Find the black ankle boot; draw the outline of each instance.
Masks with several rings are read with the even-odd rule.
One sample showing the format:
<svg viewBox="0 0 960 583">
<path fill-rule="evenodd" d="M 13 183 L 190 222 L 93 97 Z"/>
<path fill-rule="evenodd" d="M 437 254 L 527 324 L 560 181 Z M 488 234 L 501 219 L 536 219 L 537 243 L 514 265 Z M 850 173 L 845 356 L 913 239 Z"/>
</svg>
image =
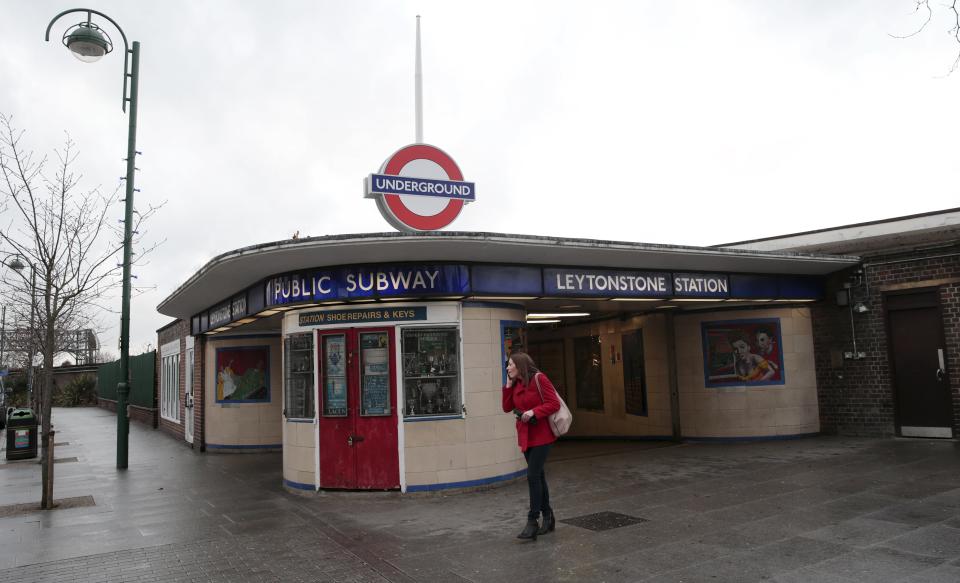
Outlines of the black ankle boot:
<svg viewBox="0 0 960 583">
<path fill-rule="evenodd" d="M 539 528 L 538 520 L 531 520 L 529 518 L 523 530 L 516 538 L 523 539 L 527 539 L 536 540 Z"/>
<path fill-rule="evenodd" d="M 555 530 L 555 519 L 553 511 L 549 510 L 543 512 L 543 517 L 542 524 L 537 532 L 538 535 L 542 535 L 546 534 Z"/>
</svg>

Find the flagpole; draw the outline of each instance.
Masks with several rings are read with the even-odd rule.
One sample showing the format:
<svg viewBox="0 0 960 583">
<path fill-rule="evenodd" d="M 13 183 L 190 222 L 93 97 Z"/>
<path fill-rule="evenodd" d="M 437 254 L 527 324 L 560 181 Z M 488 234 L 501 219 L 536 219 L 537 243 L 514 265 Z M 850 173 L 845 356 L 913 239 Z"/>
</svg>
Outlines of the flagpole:
<svg viewBox="0 0 960 583">
<path fill-rule="evenodd" d="M 417 14 L 416 37 L 416 52 L 415 75 L 415 105 L 416 127 L 416 143 L 423 143 L 423 115 L 422 92 L 422 76 L 421 53 L 420 24 L 420 16 Z"/>
</svg>

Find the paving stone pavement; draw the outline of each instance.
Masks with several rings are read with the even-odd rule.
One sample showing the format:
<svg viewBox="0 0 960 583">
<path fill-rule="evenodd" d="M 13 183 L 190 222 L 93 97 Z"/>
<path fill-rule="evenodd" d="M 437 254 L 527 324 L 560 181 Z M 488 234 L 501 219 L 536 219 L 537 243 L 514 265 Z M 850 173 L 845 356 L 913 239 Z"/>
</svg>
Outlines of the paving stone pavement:
<svg viewBox="0 0 960 583">
<path fill-rule="evenodd" d="M 55 498 L 92 496 L 96 504 L 0 517 L 0 581 L 203 581 L 484 582 L 521 581 L 684 582 L 960 582 L 960 444 L 954 441 L 818 437 L 789 441 L 730 444 L 558 443 L 547 466 L 553 504 L 560 519 L 610 511 L 645 520 L 600 532 L 558 522 L 557 531 L 530 543 L 514 539 L 525 519 L 526 487 L 523 481 L 488 490 L 452 494 L 324 493 L 304 498 L 282 490 L 280 454 L 198 454 L 162 433 L 135 423 L 131 426 L 129 470 L 115 470 L 115 416 L 99 409 L 56 409 L 53 416 L 56 430 Z M 34 461 L 0 461 L 0 507 L 39 500 L 40 468 Z"/>
</svg>

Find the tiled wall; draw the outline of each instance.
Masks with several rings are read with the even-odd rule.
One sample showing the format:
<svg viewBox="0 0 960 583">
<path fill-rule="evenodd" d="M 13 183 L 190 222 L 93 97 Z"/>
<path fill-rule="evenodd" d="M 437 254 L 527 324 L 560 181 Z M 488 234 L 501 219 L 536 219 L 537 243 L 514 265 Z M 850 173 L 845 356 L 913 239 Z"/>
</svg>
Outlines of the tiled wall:
<svg viewBox="0 0 960 583">
<path fill-rule="evenodd" d="M 811 315 L 808 308 L 783 308 L 730 311 L 677 316 L 675 321 L 681 426 L 683 437 L 742 437 L 795 435 L 820 432 Z M 768 386 L 705 388 L 701 330 L 701 322 L 779 317 L 782 337 L 781 350 L 784 362 L 785 384 Z"/>
<path fill-rule="evenodd" d="M 282 442 L 282 354 L 280 337 L 227 338 L 207 341 L 204 352 L 205 370 L 203 388 L 207 409 L 205 413 L 207 421 L 206 445 L 209 451 L 233 451 L 247 449 L 255 450 L 270 446 L 280 449 Z M 215 387 L 216 348 L 251 346 L 269 345 L 270 349 L 270 403 L 216 403 Z"/>
<path fill-rule="evenodd" d="M 464 419 L 404 422 L 404 436 L 405 477 L 407 486 L 427 486 L 488 479 L 513 474 L 526 466 L 518 446 L 513 416 L 501 411 L 501 357 L 500 320 L 524 321 L 525 311 L 507 308 L 464 306 L 463 311 L 462 339 L 464 399 L 466 414 Z"/>
<path fill-rule="evenodd" d="M 312 422 L 284 422 L 283 427 L 283 479 L 304 486 L 316 487 L 316 437 L 317 425 Z"/>
</svg>

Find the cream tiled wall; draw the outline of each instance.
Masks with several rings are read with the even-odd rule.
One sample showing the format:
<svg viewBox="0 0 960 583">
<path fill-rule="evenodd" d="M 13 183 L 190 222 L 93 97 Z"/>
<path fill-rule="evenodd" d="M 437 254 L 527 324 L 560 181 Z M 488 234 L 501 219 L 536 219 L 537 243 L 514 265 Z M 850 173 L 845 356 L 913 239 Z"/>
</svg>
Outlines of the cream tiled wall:
<svg viewBox="0 0 960 583">
<path fill-rule="evenodd" d="M 522 321 L 526 318 L 524 310 L 495 307 L 464 307 L 462 311 L 462 344 L 464 401 L 466 412 L 464 419 L 406 422 L 404 428 L 405 479 L 407 486 L 445 484 L 496 477 L 516 472 L 526 467 L 518 446 L 513 416 L 501 411 L 501 373 L 500 320 Z"/>
<path fill-rule="evenodd" d="M 206 343 L 205 362 L 210 363 L 205 368 L 206 442 L 212 451 L 230 451 L 216 449 L 215 445 L 244 446 L 255 446 L 274 445 L 279 448 L 282 441 L 282 364 L 281 343 L 279 337 L 241 338 L 213 340 Z M 215 372 L 216 348 L 266 345 L 270 347 L 270 403 L 216 403 L 216 389 Z"/>
<path fill-rule="evenodd" d="M 583 436 L 637 436 L 658 437 L 671 435 L 671 421 L 665 323 L 665 316 L 656 314 L 633 317 L 623 321 L 613 319 L 552 330 L 530 331 L 530 341 L 563 339 L 565 348 L 566 387 L 567 403 L 575 417 L 569 433 L 570 437 Z M 573 338 L 591 335 L 600 336 L 603 356 L 602 364 L 604 412 L 576 409 L 576 376 L 573 351 Z M 645 364 L 648 409 L 647 416 L 627 414 L 625 409 L 624 378 L 621 335 L 642 329 Z M 610 346 L 622 358 L 612 363 L 610 357 Z M 551 379 L 558 383 L 564 381 Z"/>
<path fill-rule="evenodd" d="M 679 316 L 675 319 L 681 424 L 684 437 L 738 437 L 792 435 L 819 432 L 819 421 L 812 330 L 809 308 L 783 308 L 710 313 Z M 782 337 L 781 350 L 784 362 L 785 384 L 756 387 L 705 388 L 701 330 L 701 322 L 779 317 Z"/>
<path fill-rule="evenodd" d="M 316 424 L 312 422 L 284 422 L 283 427 L 283 479 L 289 481 L 316 487 Z"/>
</svg>

